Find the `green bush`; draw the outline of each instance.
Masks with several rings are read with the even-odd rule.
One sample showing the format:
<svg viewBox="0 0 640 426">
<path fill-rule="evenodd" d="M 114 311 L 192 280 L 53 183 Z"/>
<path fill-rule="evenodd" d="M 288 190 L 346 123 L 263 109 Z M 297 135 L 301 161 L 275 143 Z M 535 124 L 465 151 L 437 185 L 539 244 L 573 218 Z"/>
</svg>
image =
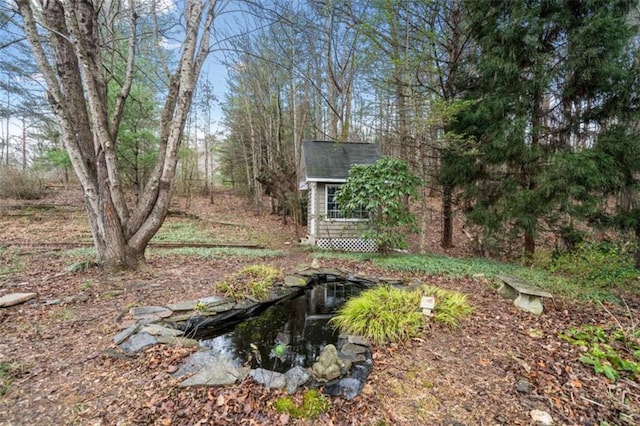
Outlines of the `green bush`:
<svg viewBox="0 0 640 426">
<path fill-rule="evenodd" d="M 578 245 L 575 251 L 564 253 L 556 257 L 552 262 L 550 269 L 553 272 L 569 278 L 578 284 L 589 287 L 607 288 L 618 287 L 627 287 L 637 281 L 640 275 L 635 267 L 631 247 L 612 243 L 590 242 L 583 242 Z"/>
<path fill-rule="evenodd" d="M 35 172 L 28 170 L 24 171 L 10 166 L 0 167 L 0 198 L 8 198 L 28 200 L 38 199 L 42 197 L 44 189 L 42 181 Z"/>
<path fill-rule="evenodd" d="M 344 332 L 363 336 L 378 344 L 406 340 L 418 335 L 428 317 L 422 313 L 419 307 L 422 296 L 428 295 L 436 297 L 436 303 L 434 311 L 434 320 L 452 327 L 458 326 L 460 318 L 470 313 L 472 309 L 468 303 L 465 296 L 460 293 L 437 288 L 432 286 L 423 286 L 415 291 L 410 291 L 389 286 L 379 286 L 362 293 L 358 296 L 347 301 L 330 321 Z"/>
</svg>

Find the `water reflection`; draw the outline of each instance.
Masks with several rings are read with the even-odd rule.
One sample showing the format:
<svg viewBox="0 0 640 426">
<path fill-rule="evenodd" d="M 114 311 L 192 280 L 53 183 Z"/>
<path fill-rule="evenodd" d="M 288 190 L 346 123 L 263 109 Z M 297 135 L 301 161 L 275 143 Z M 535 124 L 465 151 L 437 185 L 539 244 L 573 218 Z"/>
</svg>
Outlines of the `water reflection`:
<svg viewBox="0 0 640 426">
<path fill-rule="evenodd" d="M 231 332 L 222 330 L 220 335 L 202 342 L 202 344 L 223 355 L 251 364 L 252 368 L 263 368 L 283 372 L 294 366 L 310 367 L 323 347 L 338 340 L 338 332 L 327 322 L 345 300 L 360 293 L 362 287 L 349 282 L 331 282 L 317 285 L 304 291 L 299 297 L 269 307 L 258 315 L 235 325 Z"/>
</svg>

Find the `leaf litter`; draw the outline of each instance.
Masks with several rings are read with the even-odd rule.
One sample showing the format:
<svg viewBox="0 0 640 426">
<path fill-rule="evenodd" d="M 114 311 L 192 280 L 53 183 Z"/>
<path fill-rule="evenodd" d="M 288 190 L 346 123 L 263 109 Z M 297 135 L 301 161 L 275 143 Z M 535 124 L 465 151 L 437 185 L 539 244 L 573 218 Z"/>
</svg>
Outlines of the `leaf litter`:
<svg viewBox="0 0 640 426">
<path fill-rule="evenodd" d="M 612 382 L 580 362 L 581 349 L 557 337 L 568 328 L 587 324 L 611 324 L 640 317 L 637 310 L 611 305 L 601 306 L 556 298 L 545 305 L 545 314 L 536 317 L 517 310 L 482 279 L 435 277 L 406 274 L 407 283 L 413 277 L 437 286 L 465 292 L 476 310 L 456 331 L 431 323 L 420 336 L 405 343 L 373 347 L 374 369 L 361 395 L 353 400 L 331 399 L 331 409 L 313 422 L 295 419 L 276 410 L 273 403 L 286 393 L 279 390 L 268 390 L 248 379 L 234 386 L 222 388 L 181 388 L 171 375 L 194 348 L 155 346 L 134 357 L 114 357 L 112 338 L 130 306 L 158 305 L 210 295 L 215 282 L 245 266 L 256 263 L 256 259 L 233 257 L 168 256 L 149 259 L 149 265 L 141 271 L 107 275 L 96 267 L 69 274 L 66 269 L 75 259 L 60 256 L 60 250 L 37 244 L 72 241 L 89 236 L 82 213 L 81 194 L 71 191 L 53 194 L 42 202 L 54 207 L 32 215 L 0 214 L 0 244 L 18 251 L 19 264 L 8 274 L 0 275 L 0 295 L 17 291 L 37 291 L 38 299 L 26 304 L 0 310 L 0 362 L 20 362 L 22 371 L 0 398 L 0 424 L 184 425 L 211 424 L 265 425 L 430 424 L 490 424 L 531 425 L 531 410 L 547 411 L 558 424 L 640 424 L 640 383 L 627 378 Z M 256 217 L 239 198 L 228 192 L 219 192 L 213 207 L 205 199 L 192 200 L 191 211 L 214 226 L 217 240 L 237 242 L 250 233 L 252 240 L 286 252 L 285 256 L 260 260 L 284 269 L 311 263 L 311 253 L 294 245 L 300 231 L 282 225 L 276 216 Z M 322 263 L 366 275 L 390 275 L 369 262 L 322 259 Z M 48 305 L 43 302 L 80 295 L 75 301 Z M 640 306 L 635 300 L 629 306 Z"/>
</svg>

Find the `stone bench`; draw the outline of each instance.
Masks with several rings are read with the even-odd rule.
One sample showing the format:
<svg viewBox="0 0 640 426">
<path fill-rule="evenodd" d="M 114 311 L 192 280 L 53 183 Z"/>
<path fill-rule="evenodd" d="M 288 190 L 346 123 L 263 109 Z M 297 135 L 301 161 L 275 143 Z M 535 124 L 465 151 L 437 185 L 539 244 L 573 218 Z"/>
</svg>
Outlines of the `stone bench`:
<svg viewBox="0 0 640 426">
<path fill-rule="evenodd" d="M 499 294 L 514 301 L 515 306 L 526 311 L 536 314 L 541 314 L 543 311 L 542 298 L 552 298 L 553 296 L 548 292 L 527 283 L 525 281 L 515 277 L 500 275 L 497 278 L 501 281 L 501 285 L 498 291 Z"/>
</svg>

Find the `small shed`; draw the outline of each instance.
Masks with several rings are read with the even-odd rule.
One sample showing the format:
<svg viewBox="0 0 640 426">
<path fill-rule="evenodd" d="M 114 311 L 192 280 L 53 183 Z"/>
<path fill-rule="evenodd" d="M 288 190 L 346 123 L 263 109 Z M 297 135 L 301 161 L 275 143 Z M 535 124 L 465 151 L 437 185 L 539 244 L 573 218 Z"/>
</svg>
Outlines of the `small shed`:
<svg viewBox="0 0 640 426">
<path fill-rule="evenodd" d="M 355 165 L 365 165 L 374 163 L 382 157 L 377 145 L 366 143 L 306 140 L 302 144 L 299 189 L 308 191 L 308 203 L 307 238 L 302 242 L 315 245 L 321 248 L 354 251 L 371 252 L 377 249 L 375 242 L 358 238 L 356 226 L 360 221 L 366 220 L 366 212 L 362 212 L 354 217 L 343 217 L 334 198 L 336 191 L 347 179 L 350 169 Z"/>
</svg>

